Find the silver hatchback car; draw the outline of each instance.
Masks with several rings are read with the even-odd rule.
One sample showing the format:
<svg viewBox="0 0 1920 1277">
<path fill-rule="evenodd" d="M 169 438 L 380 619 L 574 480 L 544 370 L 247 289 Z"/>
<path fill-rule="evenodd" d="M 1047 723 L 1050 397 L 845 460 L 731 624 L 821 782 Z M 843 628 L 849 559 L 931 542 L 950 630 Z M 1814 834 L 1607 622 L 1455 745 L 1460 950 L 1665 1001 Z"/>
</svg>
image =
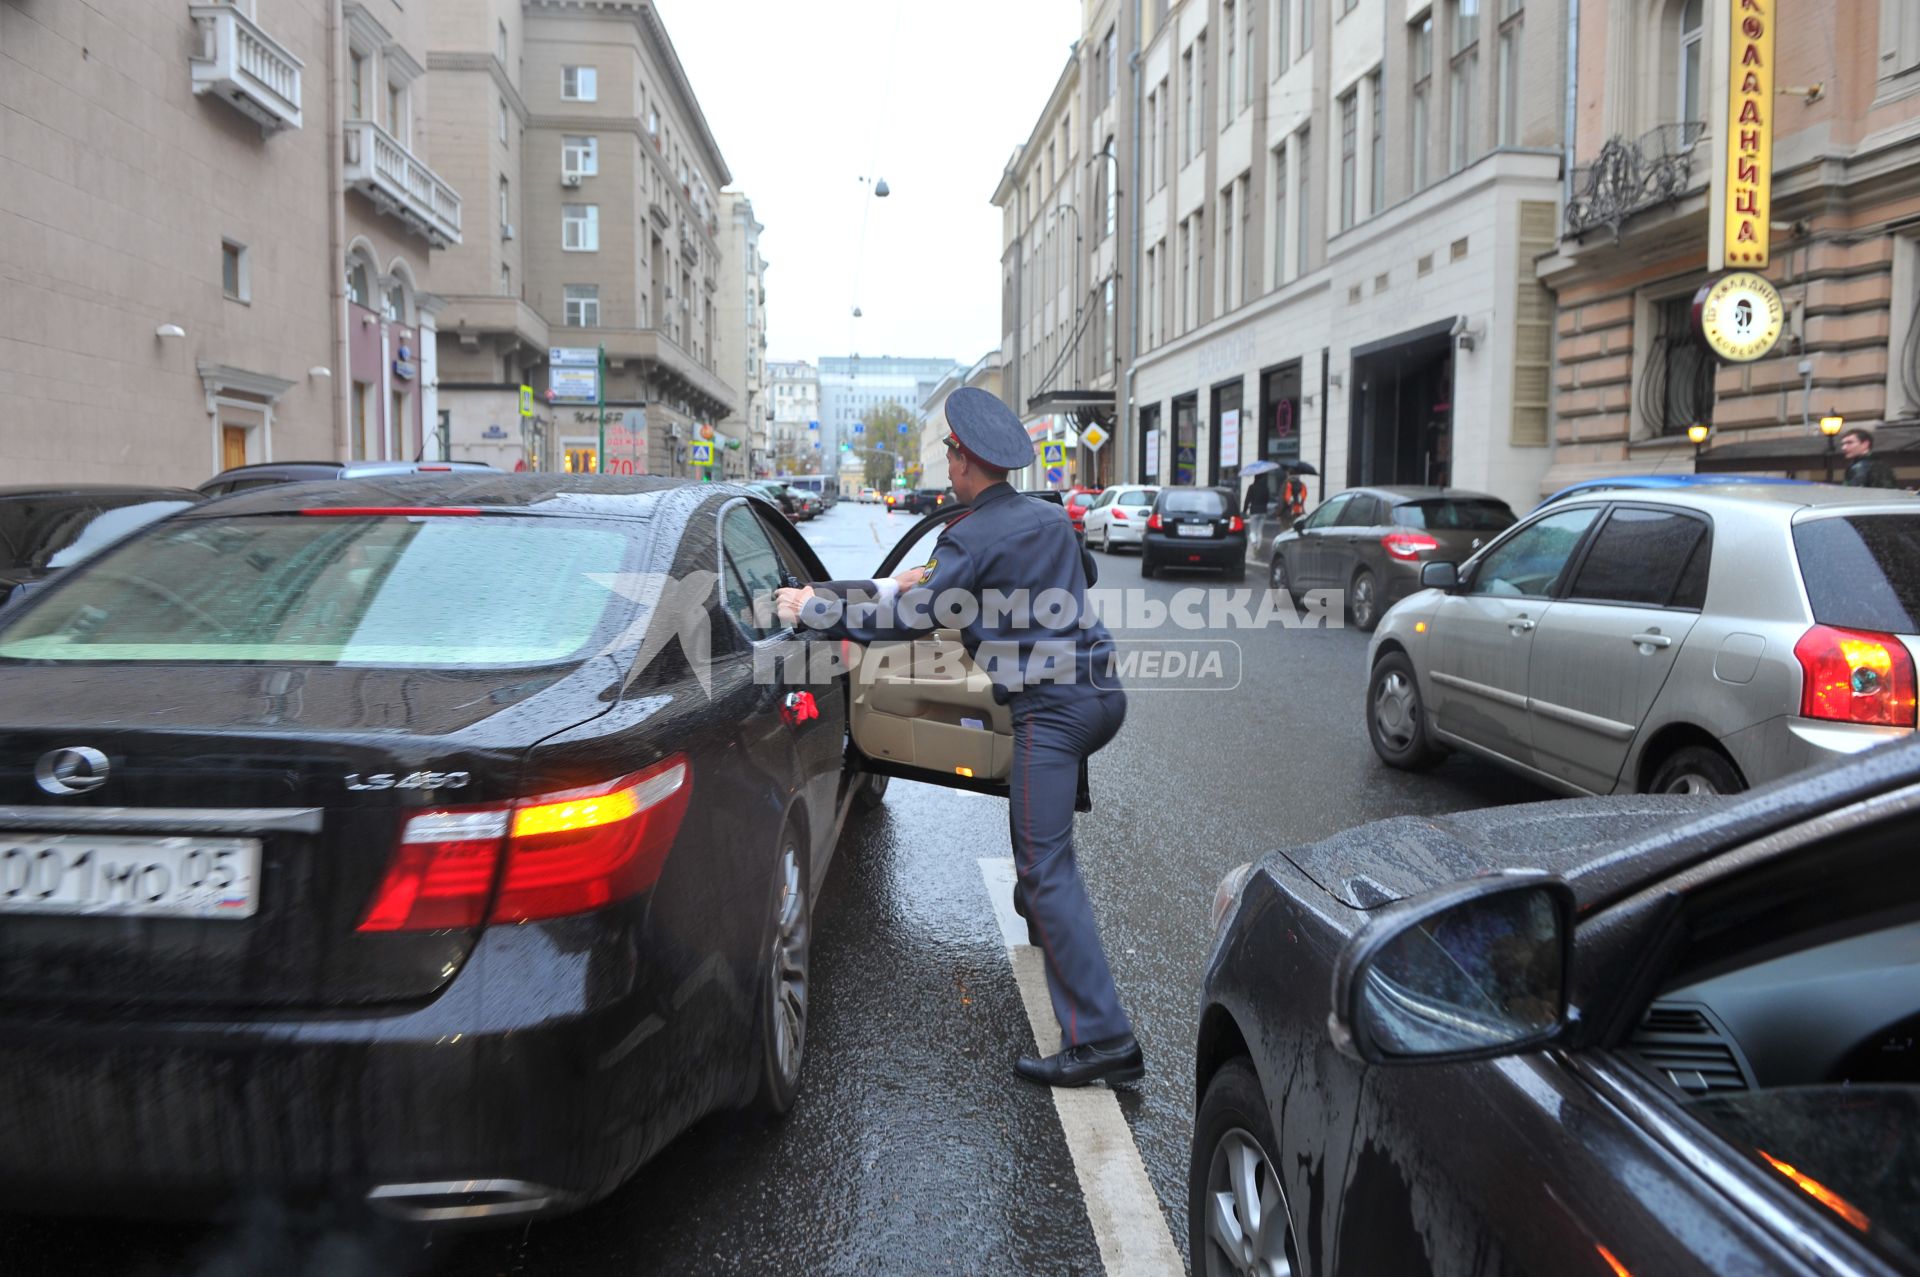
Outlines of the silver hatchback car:
<svg viewBox="0 0 1920 1277">
<path fill-rule="evenodd" d="M 1920 503 L 1910 495 L 1826 486 L 1755 486 L 1570 497 L 1538 511 L 1460 566 L 1432 562 L 1423 569 L 1424 588 L 1387 613 L 1371 642 L 1365 719 L 1376 754 L 1389 765 L 1412 770 L 1433 764 L 1451 747 L 1471 750 L 1565 793 L 1734 792 L 1820 762 L 1915 733 L 1920 631 Z"/>
</svg>

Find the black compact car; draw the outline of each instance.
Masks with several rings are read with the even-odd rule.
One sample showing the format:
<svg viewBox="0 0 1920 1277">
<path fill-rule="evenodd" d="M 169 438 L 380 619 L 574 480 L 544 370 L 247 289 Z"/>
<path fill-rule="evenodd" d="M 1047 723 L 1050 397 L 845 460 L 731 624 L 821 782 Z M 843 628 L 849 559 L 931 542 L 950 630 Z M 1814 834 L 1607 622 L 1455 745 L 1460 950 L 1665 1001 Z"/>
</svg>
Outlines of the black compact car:
<svg viewBox="0 0 1920 1277">
<path fill-rule="evenodd" d="M 1900 743 L 1734 800 L 1668 796 L 1569 800 L 1452 816 L 1391 819 L 1242 867 L 1220 885 L 1197 1050 L 1197 1112 L 1190 1170 L 1191 1255 L 1195 1277 L 1245 1273 L 1836 1274 L 1920 1272 L 1920 857 L 1920 743 Z"/>
<path fill-rule="evenodd" d="M 197 491 L 173 488 L 85 484 L 0 487 L 0 609 L 20 603 L 63 571 L 150 522 L 182 510 L 204 499 Z"/>
<path fill-rule="evenodd" d="M 1270 587 L 1285 594 L 1316 588 L 1344 590 L 1347 614 L 1357 629 L 1370 632 L 1389 608 L 1422 588 L 1419 575 L 1426 561 L 1462 562 L 1518 520 L 1508 504 L 1491 495 L 1449 488 L 1407 486 L 1356 488 L 1335 495 L 1290 529 L 1276 536 L 1267 561 Z"/>
<path fill-rule="evenodd" d="M 1143 533 L 1141 569 L 1143 577 L 1151 578 L 1164 569 L 1200 567 L 1221 569 L 1232 580 L 1244 579 L 1247 544 L 1246 524 L 1239 511 L 1236 493 L 1227 488 L 1170 486 L 1162 488 L 1155 499 Z"/>
<path fill-rule="evenodd" d="M 205 496 L 216 496 L 279 484 L 332 479 L 374 478 L 406 474 L 450 474 L 468 472 L 498 473 L 492 467 L 482 462 L 456 461 L 287 461 L 250 464 L 225 470 L 199 486 L 199 491 Z"/>
<path fill-rule="evenodd" d="M 897 511 L 913 514 L 925 515 L 955 504 L 956 499 L 948 489 L 940 488 L 902 489 L 887 495 L 886 504 L 890 512 Z"/>
<path fill-rule="evenodd" d="M 955 685 L 926 733 L 911 661 L 867 682 L 853 716 L 844 666 L 816 663 L 770 613 L 774 588 L 827 573 L 778 512 L 743 486 L 637 478 L 473 474 L 282 485 L 204 503 L 117 544 L 53 584 L 0 628 L 0 1187 L 9 1209 L 215 1211 L 240 1192 L 345 1197 L 410 1220 L 497 1220 L 568 1208 L 601 1196 L 703 1113 L 737 1105 L 778 1113 L 793 1102 L 806 1042 L 812 905 L 846 814 L 896 776 L 1004 793 L 1012 726 L 989 692 Z"/>
</svg>

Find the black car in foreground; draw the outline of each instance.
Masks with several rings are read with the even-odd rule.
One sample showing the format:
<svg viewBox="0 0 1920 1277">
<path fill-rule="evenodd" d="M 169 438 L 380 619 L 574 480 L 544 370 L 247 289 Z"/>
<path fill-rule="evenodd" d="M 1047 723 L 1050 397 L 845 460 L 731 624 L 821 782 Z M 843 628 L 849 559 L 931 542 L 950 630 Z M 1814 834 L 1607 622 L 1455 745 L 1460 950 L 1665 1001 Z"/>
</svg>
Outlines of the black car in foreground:
<svg viewBox="0 0 1920 1277">
<path fill-rule="evenodd" d="M 855 703 L 839 643 L 805 648 L 770 613 L 774 588 L 827 573 L 781 515 L 747 487 L 660 479 L 478 473 L 280 485 L 207 502 L 121 542 L 55 582 L 0 624 L 0 1200 L 10 1210 L 219 1213 L 257 1197 L 342 1200 L 415 1222 L 514 1220 L 600 1198 L 704 1113 L 741 1105 L 777 1115 L 794 1102 L 807 1040 L 812 902 L 850 809 L 879 801 L 890 776 L 1005 794 L 1013 728 L 984 675 L 942 687 L 935 717 L 915 661 L 868 661 Z M 875 572 L 889 576 L 931 524 L 922 520 Z"/>
<path fill-rule="evenodd" d="M 1667 797 L 1588 799 L 1380 822 L 1237 869 L 1219 888 L 1197 1049 L 1197 1108 L 1188 1197 L 1195 1277 L 1229 1274 L 1882 1274 L 1920 1271 L 1920 833 L 1920 743 L 1900 743 L 1734 800 Z"/>
<path fill-rule="evenodd" d="M 369 461 L 295 461 L 254 463 L 225 470 L 199 485 L 199 491 L 206 496 L 217 496 L 280 484 L 335 479 L 357 479 L 387 477 L 408 474 L 499 473 L 483 462 L 459 461 Z"/>
<path fill-rule="evenodd" d="M 1240 513 L 1236 494 L 1228 488 L 1170 486 L 1162 488 L 1156 497 L 1142 537 L 1141 573 L 1149 579 L 1166 568 L 1221 568 L 1233 581 L 1245 578 L 1247 543 L 1246 523 Z"/>
<path fill-rule="evenodd" d="M 188 489 L 101 484 L 64 484 L 0 487 L 0 608 L 24 602 L 25 596 L 47 585 L 56 575 L 145 525 L 202 501 L 201 494 Z"/>
</svg>

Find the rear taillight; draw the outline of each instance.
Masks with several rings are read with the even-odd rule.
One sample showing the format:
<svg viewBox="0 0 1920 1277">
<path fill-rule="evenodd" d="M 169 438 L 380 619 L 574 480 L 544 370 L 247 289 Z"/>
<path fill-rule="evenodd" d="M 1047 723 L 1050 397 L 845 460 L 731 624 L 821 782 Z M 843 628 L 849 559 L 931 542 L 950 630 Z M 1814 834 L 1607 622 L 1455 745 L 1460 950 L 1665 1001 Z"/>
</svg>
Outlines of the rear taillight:
<svg viewBox="0 0 1920 1277">
<path fill-rule="evenodd" d="M 1241 516 L 1235 515 L 1229 519 L 1228 533 L 1239 533 L 1245 531 L 1245 525 L 1244 520 Z"/>
<path fill-rule="evenodd" d="M 1128 521 L 1128 515 L 1124 509 L 1114 508 L 1111 513 L 1113 519 L 1121 521 Z"/>
<path fill-rule="evenodd" d="M 1800 638 L 1794 651 L 1803 671 L 1801 717 L 1866 724 L 1911 727 L 1916 725 L 1916 686 L 1914 661 L 1901 640 L 1894 635 L 1817 625 Z"/>
<path fill-rule="evenodd" d="M 691 769 L 684 757 L 676 756 L 648 769 L 602 785 L 542 795 L 495 806 L 435 810 L 408 818 L 396 853 L 359 928 L 363 931 L 412 931 L 475 926 L 482 922 L 517 923 L 586 912 L 651 889 L 657 880 L 684 816 L 691 790 Z M 491 910 L 486 909 L 501 859 L 506 868 Z"/>
<path fill-rule="evenodd" d="M 1158 531 L 1162 529 L 1163 525 L 1161 515 L 1156 511 L 1150 515 L 1147 525 L 1148 529 Z"/>
<path fill-rule="evenodd" d="M 1439 542 L 1430 535 L 1420 532 L 1395 531 L 1382 538 L 1381 544 L 1390 556 L 1401 561 L 1416 561 L 1421 553 L 1439 549 Z"/>
</svg>

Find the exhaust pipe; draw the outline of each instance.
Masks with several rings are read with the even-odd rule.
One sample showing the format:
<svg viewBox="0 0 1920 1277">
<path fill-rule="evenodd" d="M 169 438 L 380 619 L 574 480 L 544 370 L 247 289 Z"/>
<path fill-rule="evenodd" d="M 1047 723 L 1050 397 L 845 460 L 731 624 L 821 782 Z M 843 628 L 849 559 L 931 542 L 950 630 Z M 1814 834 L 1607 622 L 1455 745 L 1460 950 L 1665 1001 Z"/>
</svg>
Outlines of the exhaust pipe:
<svg viewBox="0 0 1920 1277">
<path fill-rule="evenodd" d="M 418 1223 L 482 1222 L 529 1215 L 566 1203 L 572 1196 L 551 1187 L 514 1179 L 481 1179 L 477 1180 L 387 1184 L 374 1187 L 366 1195 L 367 1204 L 378 1213 L 401 1221 Z"/>
</svg>

